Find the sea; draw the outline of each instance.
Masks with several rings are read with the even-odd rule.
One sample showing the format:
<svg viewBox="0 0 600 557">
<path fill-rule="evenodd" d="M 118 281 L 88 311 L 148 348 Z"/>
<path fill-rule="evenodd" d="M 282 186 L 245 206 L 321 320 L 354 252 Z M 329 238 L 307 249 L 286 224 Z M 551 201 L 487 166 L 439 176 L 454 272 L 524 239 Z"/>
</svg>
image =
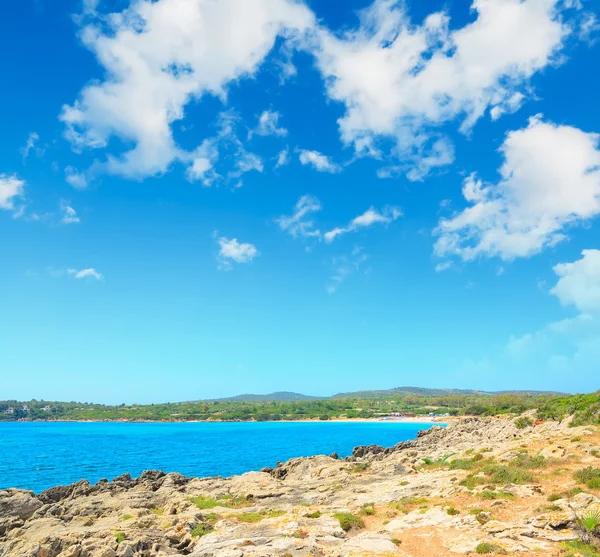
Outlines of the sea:
<svg viewBox="0 0 600 557">
<path fill-rule="evenodd" d="M 0 422 L 0 489 L 17 488 L 39 492 L 57 485 L 64 485 L 84 479 L 94 483 L 103 478 L 110 479 L 127 472 L 136 478 L 143 470 L 153 469 L 181 473 L 188 476 L 229 476 L 263 468 L 296 457 L 336 453 L 341 457 L 349 456 L 355 446 L 374 444 L 392 446 L 399 442 L 415 438 L 419 430 L 430 428 L 434 424 L 385 421 L 355 422 L 322 422 L 153 423 Z"/>
</svg>

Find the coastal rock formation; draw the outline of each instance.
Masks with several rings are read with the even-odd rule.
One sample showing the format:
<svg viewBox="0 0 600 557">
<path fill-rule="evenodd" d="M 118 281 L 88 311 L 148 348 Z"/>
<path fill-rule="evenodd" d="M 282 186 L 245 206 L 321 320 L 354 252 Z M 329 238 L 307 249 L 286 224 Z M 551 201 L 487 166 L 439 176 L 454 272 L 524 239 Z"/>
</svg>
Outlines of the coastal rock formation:
<svg viewBox="0 0 600 557">
<path fill-rule="evenodd" d="M 149 471 L 134 479 L 127 474 L 92 485 L 84 480 L 71 485 L 52 488 L 39 494 L 13 489 L 0 491 L 0 557 L 159 557 L 175 555 L 198 557 L 266 557 L 451 556 L 492 552 L 516 555 L 559 555 L 563 548 L 581 539 L 596 544 L 596 534 L 582 531 L 582 517 L 600 507 L 599 490 L 575 472 L 600 467 L 599 453 L 592 448 L 600 446 L 600 432 L 594 427 L 569 428 L 567 422 L 543 424 L 519 430 L 511 419 L 471 418 L 421 432 L 416 439 L 388 448 L 375 446 L 357 447 L 346 460 L 335 455 L 293 459 L 270 468 L 229 478 L 187 478 L 180 474 Z"/>
</svg>

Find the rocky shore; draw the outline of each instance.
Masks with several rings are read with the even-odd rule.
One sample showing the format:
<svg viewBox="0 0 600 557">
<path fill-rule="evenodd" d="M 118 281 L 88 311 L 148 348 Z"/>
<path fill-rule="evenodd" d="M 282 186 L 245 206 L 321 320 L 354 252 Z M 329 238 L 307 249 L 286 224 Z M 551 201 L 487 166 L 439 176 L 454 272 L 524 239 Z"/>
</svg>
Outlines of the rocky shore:
<svg viewBox="0 0 600 557">
<path fill-rule="evenodd" d="M 294 459 L 263 470 L 229 478 L 191 478 L 149 470 L 134 480 L 128 474 L 91 486 L 87 481 L 56 487 L 39 494 L 15 489 L 0 491 L 0 557 L 154 557 L 176 555 L 199 557 L 259 557 L 448 556 L 466 554 L 555 555 L 577 555 L 581 548 L 592 550 L 597 541 L 596 531 L 584 528 L 584 519 L 600 509 L 600 485 L 592 479 L 600 464 L 600 429 L 594 426 L 569 428 L 567 421 L 517 427 L 514 419 L 470 418 L 421 432 L 417 438 L 389 448 L 374 446 L 356 447 L 351 457 L 341 460 L 335 455 Z"/>
</svg>

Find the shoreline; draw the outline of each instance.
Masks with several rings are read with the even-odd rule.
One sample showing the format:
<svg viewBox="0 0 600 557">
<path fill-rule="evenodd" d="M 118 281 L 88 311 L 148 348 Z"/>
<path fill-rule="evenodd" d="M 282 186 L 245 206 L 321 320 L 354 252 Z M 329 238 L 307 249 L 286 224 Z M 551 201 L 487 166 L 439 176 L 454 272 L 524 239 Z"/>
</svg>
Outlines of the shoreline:
<svg viewBox="0 0 600 557">
<path fill-rule="evenodd" d="M 7 423 L 34 423 L 38 424 L 43 423 L 129 423 L 133 424 L 140 423 L 172 424 L 177 423 L 213 423 L 217 424 L 222 423 L 268 423 L 272 424 L 279 423 L 386 423 L 397 423 L 432 424 L 446 424 L 452 421 L 459 421 L 461 417 L 449 416 L 443 418 L 419 417 L 397 418 L 333 418 L 328 420 L 312 419 L 286 420 L 266 420 L 262 421 L 252 420 L 145 420 L 141 419 L 137 420 L 118 419 L 112 420 L 30 420 L 25 419 L 10 421 L 0 421 L 0 424 Z"/>
</svg>

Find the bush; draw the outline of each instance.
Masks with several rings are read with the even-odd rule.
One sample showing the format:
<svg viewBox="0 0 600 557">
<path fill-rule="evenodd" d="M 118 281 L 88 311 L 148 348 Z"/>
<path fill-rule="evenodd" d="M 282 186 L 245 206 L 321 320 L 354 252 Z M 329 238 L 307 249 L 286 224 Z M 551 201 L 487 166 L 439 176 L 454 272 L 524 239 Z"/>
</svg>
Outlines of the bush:
<svg viewBox="0 0 600 557">
<path fill-rule="evenodd" d="M 364 504 L 361 508 L 360 514 L 366 516 L 371 516 L 376 514 L 376 511 L 373 503 L 366 503 L 368 504 Z"/>
<path fill-rule="evenodd" d="M 500 554 L 506 554 L 506 551 L 501 547 L 495 544 L 489 543 L 480 543 L 476 548 L 476 552 L 479 554 L 493 554 L 491 553 Z"/>
<path fill-rule="evenodd" d="M 521 416 L 514 420 L 514 423 L 517 429 L 521 430 L 522 429 L 533 426 L 533 421 L 532 419 L 526 416 Z"/>
<path fill-rule="evenodd" d="M 491 465 L 483 468 L 484 473 L 491 478 L 491 482 L 497 484 L 525 484 L 534 482 L 534 478 L 531 473 L 524 469 L 515 466 L 495 465 Z"/>
<path fill-rule="evenodd" d="M 587 467 L 586 468 L 576 471 L 573 476 L 578 483 L 584 483 L 589 487 L 593 489 L 600 489 L 600 468 Z"/>
<path fill-rule="evenodd" d="M 566 551 L 573 550 L 575 552 L 571 552 L 565 555 L 565 557 L 573 557 L 577 556 L 582 557 L 600 557 L 600 554 L 593 548 L 579 540 L 577 541 L 573 541 L 563 542 L 562 546 Z"/>
<path fill-rule="evenodd" d="M 526 454 L 519 454 L 516 458 L 512 460 L 511 465 L 514 466 L 527 469 L 535 469 L 545 467 L 547 464 L 545 457 L 541 455 L 538 455 L 534 457 Z"/>
<path fill-rule="evenodd" d="M 460 511 L 457 509 L 453 507 L 449 507 L 446 511 L 448 515 L 453 516 L 460 514 Z"/>
<path fill-rule="evenodd" d="M 124 532 L 117 532 L 115 536 L 115 540 L 118 545 L 124 541 L 125 541 L 126 537 Z"/>
<path fill-rule="evenodd" d="M 306 518 L 316 519 L 320 517 L 321 515 L 320 511 L 315 511 L 315 512 L 305 515 Z"/>
<path fill-rule="evenodd" d="M 490 500 L 505 499 L 514 499 L 515 495 L 511 493 L 505 491 L 501 491 L 483 490 L 479 495 L 481 498 Z"/>
<path fill-rule="evenodd" d="M 198 524 L 192 529 L 190 533 L 192 537 L 201 537 L 211 532 L 213 528 L 209 525 L 207 524 L 202 523 Z"/>
<path fill-rule="evenodd" d="M 334 516 L 339 522 L 341 528 L 346 532 L 352 529 L 360 529 L 365 527 L 364 522 L 361 517 L 355 515 L 350 513 L 335 513 Z"/>
</svg>

